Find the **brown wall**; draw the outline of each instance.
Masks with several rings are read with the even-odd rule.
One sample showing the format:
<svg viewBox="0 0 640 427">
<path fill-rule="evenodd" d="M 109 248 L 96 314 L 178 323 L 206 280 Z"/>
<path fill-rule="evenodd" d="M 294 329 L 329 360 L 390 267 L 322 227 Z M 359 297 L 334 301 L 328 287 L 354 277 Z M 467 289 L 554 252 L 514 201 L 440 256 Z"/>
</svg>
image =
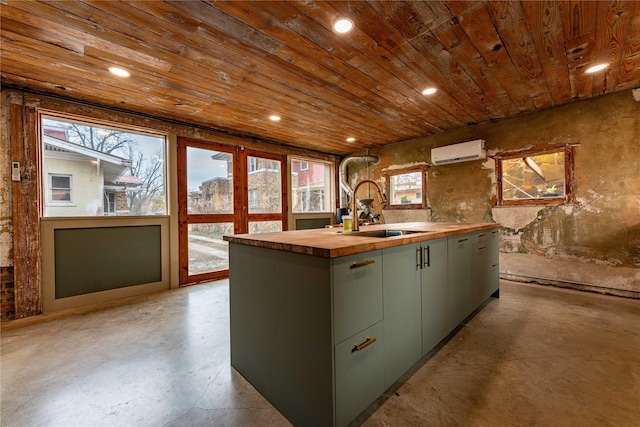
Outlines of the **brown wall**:
<svg viewBox="0 0 640 427">
<path fill-rule="evenodd" d="M 484 124 L 387 146 L 370 152 L 381 157 L 376 165 L 350 167 L 349 175 L 352 183 L 366 176 L 379 177 L 384 170 L 431 161 L 430 148 L 476 139 L 485 139 L 489 155 L 499 152 L 514 151 L 535 146 L 566 144 L 580 144 L 575 149 L 576 204 L 550 207 L 496 207 L 495 163 L 493 159 L 430 167 L 428 171 L 428 196 L 432 222 L 501 222 L 501 272 L 503 276 L 518 279 L 534 278 L 541 283 L 565 284 L 591 290 L 630 296 L 640 296 L 640 102 L 634 100 L 630 90 L 494 123 Z M 427 211 L 420 211 L 425 218 L 410 218 L 427 220 Z"/>
</svg>

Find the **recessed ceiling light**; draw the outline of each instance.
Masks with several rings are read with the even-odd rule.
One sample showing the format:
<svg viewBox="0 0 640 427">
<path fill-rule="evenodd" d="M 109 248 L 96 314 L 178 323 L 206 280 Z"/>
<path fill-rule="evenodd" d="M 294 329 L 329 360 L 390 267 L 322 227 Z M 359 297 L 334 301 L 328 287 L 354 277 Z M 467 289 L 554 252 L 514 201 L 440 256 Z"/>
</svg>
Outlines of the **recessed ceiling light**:
<svg viewBox="0 0 640 427">
<path fill-rule="evenodd" d="M 585 69 L 585 73 L 594 73 L 605 69 L 609 66 L 608 65 L 607 63 L 601 63 L 603 64 L 598 64 L 591 67 L 586 70 Z"/>
<path fill-rule="evenodd" d="M 113 74 L 120 77 L 130 77 L 130 72 L 127 71 L 127 70 L 117 67 L 109 67 L 108 70 Z"/>
<path fill-rule="evenodd" d="M 281 117 L 277 115 L 273 115 L 269 116 L 269 118 L 271 121 L 280 121 L 281 119 Z"/>
<path fill-rule="evenodd" d="M 422 93 L 424 95 L 431 95 L 438 91 L 437 90 L 437 89 L 433 87 L 431 87 L 423 90 Z"/>
<path fill-rule="evenodd" d="M 353 142 L 357 139 L 353 137 L 349 137 L 345 139 L 347 140 L 345 141 L 349 142 Z"/>
<path fill-rule="evenodd" d="M 347 18 L 341 18 L 334 21 L 334 22 L 332 26 L 333 30 L 338 33 L 342 34 L 347 33 L 353 29 L 354 25 L 353 21 Z"/>
</svg>

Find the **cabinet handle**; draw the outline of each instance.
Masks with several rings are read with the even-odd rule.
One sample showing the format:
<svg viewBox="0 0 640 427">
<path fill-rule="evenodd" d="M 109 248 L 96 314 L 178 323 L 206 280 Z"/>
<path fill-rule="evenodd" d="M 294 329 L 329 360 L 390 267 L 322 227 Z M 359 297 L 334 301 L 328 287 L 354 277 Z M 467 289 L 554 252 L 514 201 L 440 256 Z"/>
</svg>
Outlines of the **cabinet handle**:
<svg viewBox="0 0 640 427">
<path fill-rule="evenodd" d="M 477 249 L 481 250 L 486 249 L 486 246 L 482 246 Z"/>
<path fill-rule="evenodd" d="M 427 246 L 422 249 L 426 249 L 426 263 L 423 264 L 423 266 L 430 267 L 430 246 Z"/>
<path fill-rule="evenodd" d="M 499 263 L 496 263 L 492 264 L 492 268 L 493 267 L 499 266 Z"/>
<path fill-rule="evenodd" d="M 498 232 L 496 231 L 492 231 L 492 234 L 496 234 Z"/>
<path fill-rule="evenodd" d="M 483 237 L 487 235 L 485 234 L 482 234 L 478 235 L 478 237 Z"/>
<path fill-rule="evenodd" d="M 463 238 L 465 239 L 460 239 L 458 242 L 460 243 L 468 240 L 468 238 Z"/>
<path fill-rule="evenodd" d="M 362 350 L 368 346 L 374 343 L 377 339 L 374 337 L 367 337 L 367 338 L 363 343 L 359 344 L 355 344 L 354 347 L 351 352 L 361 351 Z"/>
<path fill-rule="evenodd" d="M 416 248 L 416 269 L 420 268 L 421 270 L 422 266 L 422 257 L 423 259 L 422 249 L 423 248 L 420 247 Z"/>
<path fill-rule="evenodd" d="M 368 259 L 361 262 L 355 263 L 354 263 L 349 267 L 352 269 L 353 269 L 369 265 L 375 263 L 375 260 L 370 260 Z"/>
</svg>

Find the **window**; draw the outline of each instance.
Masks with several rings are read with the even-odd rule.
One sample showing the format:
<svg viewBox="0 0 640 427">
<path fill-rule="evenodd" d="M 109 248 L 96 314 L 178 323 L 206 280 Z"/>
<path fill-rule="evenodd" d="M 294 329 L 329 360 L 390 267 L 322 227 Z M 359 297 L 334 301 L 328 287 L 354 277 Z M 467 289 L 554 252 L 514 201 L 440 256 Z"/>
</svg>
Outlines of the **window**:
<svg viewBox="0 0 640 427">
<path fill-rule="evenodd" d="M 423 208 L 426 207 L 426 166 L 421 166 L 417 168 L 389 171 L 384 174 L 386 181 L 386 191 L 388 198 L 387 209 Z"/>
<path fill-rule="evenodd" d="M 115 214 L 116 212 L 116 193 L 114 192 L 105 192 L 104 195 L 104 208 L 105 214 Z"/>
<path fill-rule="evenodd" d="M 50 203 L 58 203 L 67 204 L 72 203 L 71 185 L 71 181 L 72 177 L 69 175 L 59 175 L 49 174 L 50 182 Z"/>
<path fill-rule="evenodd" d="M 248 191 L 248 204 L 250 209 L 254 209 L 257 208 L 258 204 L 258 196 L 257 191 L 256 189 L 252 189 Z"/>
<path fill-rule="evenodd" d="M 573 171 L 573 154 L 572 147 L 551 148 L 515 153 L 508 153 L 498 154 L 496 164 L 498 180 L 498 205 L 524 205 L 557 204 L 573 201 L 572 187 Z"/>
<path fill-rule="evenodd" d="M 45 200 L 43 213 L 45 217 L 120 215 L 166 215 L 165 177 L 165 136 L 120 128 L 105 124 L 95 124 L 76 119 L 63 118 L 52 115 L 41 115 L 42 172 L 41 176 L 50 178 L 43 181 Z"/>
<path fill-rule="evenodd" d="M 332 211 L 331 202 L 331 181 L 332 168 L 330 164 L 326 163 L 309 161 L 298 159 L 292 159 L 291 164 L 291 177 L 292 209 L 293 213 L 328 212 Z"/>
<path fill-rule="evenodd" d="M 249 157 L 248 160 L 248 171 L 249 173 L 254 172 L 258 170 L 258 158 L 254 157 Z"/>
</svg>

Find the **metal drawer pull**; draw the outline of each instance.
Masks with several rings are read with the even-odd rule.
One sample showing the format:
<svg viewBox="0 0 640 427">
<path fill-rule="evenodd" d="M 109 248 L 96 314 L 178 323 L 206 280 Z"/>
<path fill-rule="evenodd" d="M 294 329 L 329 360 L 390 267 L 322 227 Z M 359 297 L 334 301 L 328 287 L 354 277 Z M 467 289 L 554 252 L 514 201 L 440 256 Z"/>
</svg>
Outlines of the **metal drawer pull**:
<svg viewBox="0 0 640 427">
<path fill-rule="evenodd" d="M 423 265 L 423 266 L 430 267 L 430 246 L 427 246 L 422 249 L 426 249 L 426 261 Z"/>
<path fill-rule="evenodd" d="M 416 248 L 416 269 L 421 268 L 422 268 L 422 260 L 423 256 L 421 248 Z"/>
<path fill-rule="evenodd" d="M 482 246 L 477 249 L 481 250 L 486 249 L 486 246 Z"/>
<path fill-rule="evenodd" d="M 479 237 L 483 237 L 487 234 L 481 234 L 479 235 L 477 236 Z"/>
<path fill-rule="evenodd" d="M 353 269 L 369 265 L 375 263 L 375 260 L 370 260 L 368 259 L 358 263 L 354 263 L 349 267 L 352 269 Z"/>
<path fill-rule="evenodd" d="M 459 242 L 460 243 L 468 240 L 468 238 L 463 238 L 465 239 L 460 239 Z"/>
<path fill-rule="evenodd" d="M 493 267 L 499 266 L 499 263 L 496 263 L 492 264 L 492 268 Z"/>
<path fill-rule="evenodd" d="M 373 343 L 377 340 L 375 337 L 367 337 L 366 341 L 365 341 L 361 344 L 355 344 L 353 350 L 352 348 L 352 353 L 357 351 L 361 351 L 362 350 Z"/>
</svg>

